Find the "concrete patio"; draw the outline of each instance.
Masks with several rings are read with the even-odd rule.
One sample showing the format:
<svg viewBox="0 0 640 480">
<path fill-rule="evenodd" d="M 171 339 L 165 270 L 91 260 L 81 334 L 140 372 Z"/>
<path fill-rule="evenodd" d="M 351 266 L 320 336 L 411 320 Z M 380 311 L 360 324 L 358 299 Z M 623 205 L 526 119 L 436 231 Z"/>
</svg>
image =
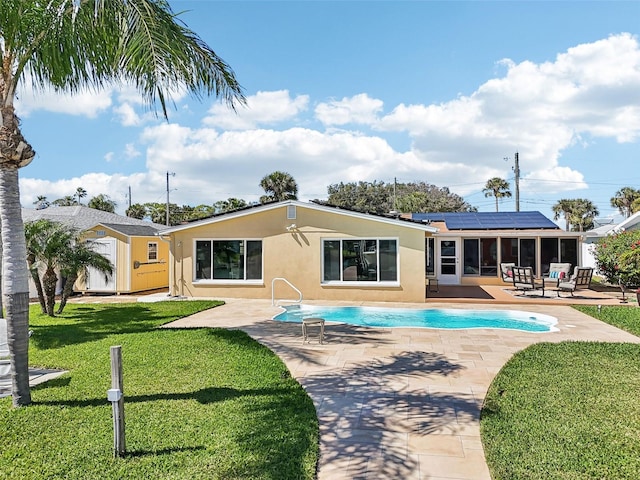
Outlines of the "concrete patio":
<svg viewBox="0 0 640 480">
<path fill-rule="evenodd" d="M 549 299 L 511 305 L 497 304 L 495 300 L 484 303 L 429 298 L 428 304 L 383 304 L 390 307 L 507 309 L 512 308 L 551 315 L 558 318 L 558 332 L 536 333 L 492 329 L 454 330 L 403 328 L 368 328 L 339 324 L 327 324 L 324 344 L 320 344 L 315 331 L 311 331 L 311 342 L 303 345 L 300 325 L 276 322 L 270 319 L 281 310 L 264 300 L 226 299 L 226 305 L 173 322 L 166 327 L 217 327 L 241 329 L 279 355 L 313 400 L 318 414 L 321 435 L 318 479 L 369 479 L 490 480 L 480 437 L 479 418 L 483 399 L 492 380 L 507 360 L 516 352 L 534 343 L 579 340 L 639 343 L 640 339 Z M 304 301 L 308 304 L 330 302 Z M 620 302 L 602 302 L 604 306 Z"/>
</svg>

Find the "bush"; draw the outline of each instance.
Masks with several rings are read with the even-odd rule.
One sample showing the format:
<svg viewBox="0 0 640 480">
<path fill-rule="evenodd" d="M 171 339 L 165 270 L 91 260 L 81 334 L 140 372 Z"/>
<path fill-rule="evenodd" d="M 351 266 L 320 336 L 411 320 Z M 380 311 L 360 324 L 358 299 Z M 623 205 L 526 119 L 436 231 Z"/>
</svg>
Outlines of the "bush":
<svg viewBox="0 0 640 480">
<path fill-rule="evenodd" d="M 631 286 L 640 286 L 640 230 L 637 231 L 625 232 L 601 239 L 595 247 L 594 254 L 598 269 L 608 282 L 614 284 L 619 284 L 624 289 Z"/>
</svg>

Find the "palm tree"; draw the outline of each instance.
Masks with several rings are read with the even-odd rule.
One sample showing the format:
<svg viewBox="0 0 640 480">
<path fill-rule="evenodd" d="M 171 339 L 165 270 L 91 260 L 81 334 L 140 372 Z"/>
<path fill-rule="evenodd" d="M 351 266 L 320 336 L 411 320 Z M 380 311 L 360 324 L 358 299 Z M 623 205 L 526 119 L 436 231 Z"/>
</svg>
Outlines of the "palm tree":
<svg viewBox="0 0 640 480">
<path fill-rule="evenodd" d="M 60 271 L 61 275 L 65 280 L 61 296 L 59 307 L 55 313 L 60 315 L 63 311 L 68 299 L 73 292 L 73 288 L 79 274 L 83 274 L 86 278 L 88 266 L 105 274 L 105 281 L 113 272 L 113 267 L 108 258 L 94 250 L 91 243 L 83 242 L 77 237 L 76 241 L 63 252 L 60 260 Z"/>
<path fill-rule="evenodd" d="M 590 200 L 580 198 L 573 200 L 570 216 L 570 222 L 574 229 L 576 229 L 581 232 L 591 229 L 594 225 L 594 220 L 599 214 L 599 210 Z"/>
<path fill-rule="evenodd" d="M 293 177 L 289 174 L 285 172 L 276 171 L 266 176 L 260 181 L 260 186 L 265 191 L 266 195 L 260 197 L 260 203 L 266 203 L 272 201 L 295 200 L 297 199 L 298 186 Z"/>
<path fill-rule="evenodd" d="M 111 199 L 108 195 L 104 194 L 100 194 L 91 198 L 88 203 L 88 207 L 106 212 L 115 213 L 115 209 L 117 205 L 117 203 Z"/>
<path fill-rule="evenodd" d="M 76 191 L 73 197 L 77 197 L 77 201 L 74 202 L 78 205 L 81 205 L 81 198 L 83 198 L 87 196 L 87 192 L 84 188 L 80 187 L 77 187 Z"/>
<path fill-rule="evenodd" d="M 226 200 L 217 201 L 213 206 L 216 213 L 222 213 L 246 207 L 247 203 L 245 200 L 231 197 Z"/>
<path fill-rule="evenodd" d="M 512 195 L 509 189 L 510 185 L 507 181 L 498 177 L 494 177 L 489 179 L 483 189 L 485 197 L 495 196 L 495 200 L 496 212 L 500 211 L 499 210 L 499 199 L 504 198 L 510 198 Z"/>
<path fill-rule="evenodd" d="M 126 216 L 131 218 L 142 219 L 147 215 L 147 210 L 145 206 L 141 204 L 133 204 L 127 208 L 126 212 Z"/>
<path fill-rule="evenodd" d="M 28 271 L 26 263 L 26 246 L 21 211 L 19 185 L 19 169 L 30 164 L 36 153 L 22 134 L 14 106 L 18 84 L 28 79 L 38 92 L 51 87 L 58 91 L 72 94 L 89 89 L 99 89 L 112 84 L 123 83 L 136 86 L 147 106 L 160 107 L 163 116 L 167 118 L 167 103 L 174 92 L 185 90 L 200 98 L 203 94 L 221 97 L 233 108 L 236 102 L 244 102 L 242 90 L 229 66 L 204 42 L 178 19 L 166 0 L 93 1 L 89 0 L 1 0 L 0 5 L 0 53 L 2 57 L 0 67 L 0 212 L 5 280 L 3 287 L 8 330 L 8 344 L 11 355 L 13 406 L 21 406 L 31 403 L 28 364 Z"/>
<path fill-rule="evenodd" d="M 566 223 L 565 228 L 566 232 L 570 230 L 570 220 L 574 205 L 574 201 L 570 199 L 561 199 L 551 208 L 554 213 L 554 220 L 558 220 L 560 218 L 560 214 L 563 214 Z"/>
<path fill-rule="evenodd" d="M 25 223 L 25 236 L 27 247 L 27 259 L 36 288 L 43 313 L 53 316 L 54 311 L 56 287 L 58 279 L 57 270 L 62 266 L 62 260 L 77 238 L 77 230 L 64 224 L 46 219 L 42 219 Z M 41 279 L 39 274 L 40 270 L 44 270 Z"/>
<path fill-rule="evenodd" d="M 24 223 L 27 257 L 27 263 L 30 275 L 35 286 L 42 313 L 46 315 L 46 306 L 43 288 L 40 279 L 39 270 L 43 247 L 45 245 L 47 236 L 50 234 L 51 224 L 49 220 L 43 219 Z"/>
<path fill-rule="evenodd" d="M 62 206 L 72 206 L 76 205 L 75 197 L 70 195 L 54 200 L 51 205 Z"/>
<path fill-rule="evenodd" d="M 615 196 L 611 198 L 611 206 L 618 208 L 620 213 L 626 218 L 630 216 L 632 212 L 632 206 L 636 200 L 640 198 L 640 190 L 637 190 L 631 187 L 624 187 L 616 192 Z"/>
<path fill-rule="evenodd" d="M 36 210 L 46 209 L 50 206 L 50 202 L 48 201 L 46 196 L 39 195 L 36 200 L 32 203 L 36 206 Z"/>
</svg>

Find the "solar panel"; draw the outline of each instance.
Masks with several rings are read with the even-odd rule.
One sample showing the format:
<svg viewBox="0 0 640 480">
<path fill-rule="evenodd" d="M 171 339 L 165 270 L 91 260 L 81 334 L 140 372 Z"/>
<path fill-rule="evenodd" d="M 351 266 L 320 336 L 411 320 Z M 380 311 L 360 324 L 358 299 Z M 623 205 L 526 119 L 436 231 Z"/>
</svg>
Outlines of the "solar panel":
<svg viewBox="0 0 640 480">
<path fill-rule="evenodd" d="M 539 212 L 535 211 L 527 212 L 456 212 L 434 213 L 420 213 L 412 214 L 412 219 L 423 221 L 444 221 L 449 230 L 492 230 L 515 229 L 560 229 L 557 225 Z"/>
</svg>

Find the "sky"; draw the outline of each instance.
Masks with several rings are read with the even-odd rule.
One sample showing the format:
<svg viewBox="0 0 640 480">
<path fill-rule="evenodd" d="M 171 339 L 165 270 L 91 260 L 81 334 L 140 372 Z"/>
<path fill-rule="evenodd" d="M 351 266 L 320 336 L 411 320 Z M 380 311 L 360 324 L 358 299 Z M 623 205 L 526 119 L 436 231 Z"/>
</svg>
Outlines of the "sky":
<svg viewBox="0 0 640 480">
<path fill-rule="evenodd" d="M 495 211 L 495 199 L 482 193 L 488 179 L 498 176 L 510 182 L 513 197 L 500 200 L 500 211 L 515 211 L 515 152 L 520 160 L 520 211 L 539 211 L 553 220 L 552 206 L 564 198 L 587 198 L 598 207 L 602 224 L 622 219 L 609 201 L 622 186 L 640 187 L 640 1 L 261 1 L 169 0 L 178 17 L 232 67 L 248 101 L 234 112 L 218 99 L 176 95 L 167 121 L 143 106 L 134 88 L 113 88 L 72 97 L 51 92 L 35 94 L 25 83 L 19 90 L 16 106 L 24 135 L 38 153 L 30 165 L 20 170 L 21 204 L 30 209 L 41 194 L 51 201 L 85 188 L 88 198 L 104 193 L 117 203 L 117 212 L 123 214 L 129 203 L 166 202 L 168 177 L 170 202 L 180 205 L 210 204 L 233 197 L 256 202 L 264 192 L 259 186 L 261 178 L 275 171 L 289 172 L 297 182 L 300 200 L 327 199 L 327 186 L 342 182 L 377 181 L 406 183 L 420 181 L 448 188 L 482 211 Z"/>
</svg>

